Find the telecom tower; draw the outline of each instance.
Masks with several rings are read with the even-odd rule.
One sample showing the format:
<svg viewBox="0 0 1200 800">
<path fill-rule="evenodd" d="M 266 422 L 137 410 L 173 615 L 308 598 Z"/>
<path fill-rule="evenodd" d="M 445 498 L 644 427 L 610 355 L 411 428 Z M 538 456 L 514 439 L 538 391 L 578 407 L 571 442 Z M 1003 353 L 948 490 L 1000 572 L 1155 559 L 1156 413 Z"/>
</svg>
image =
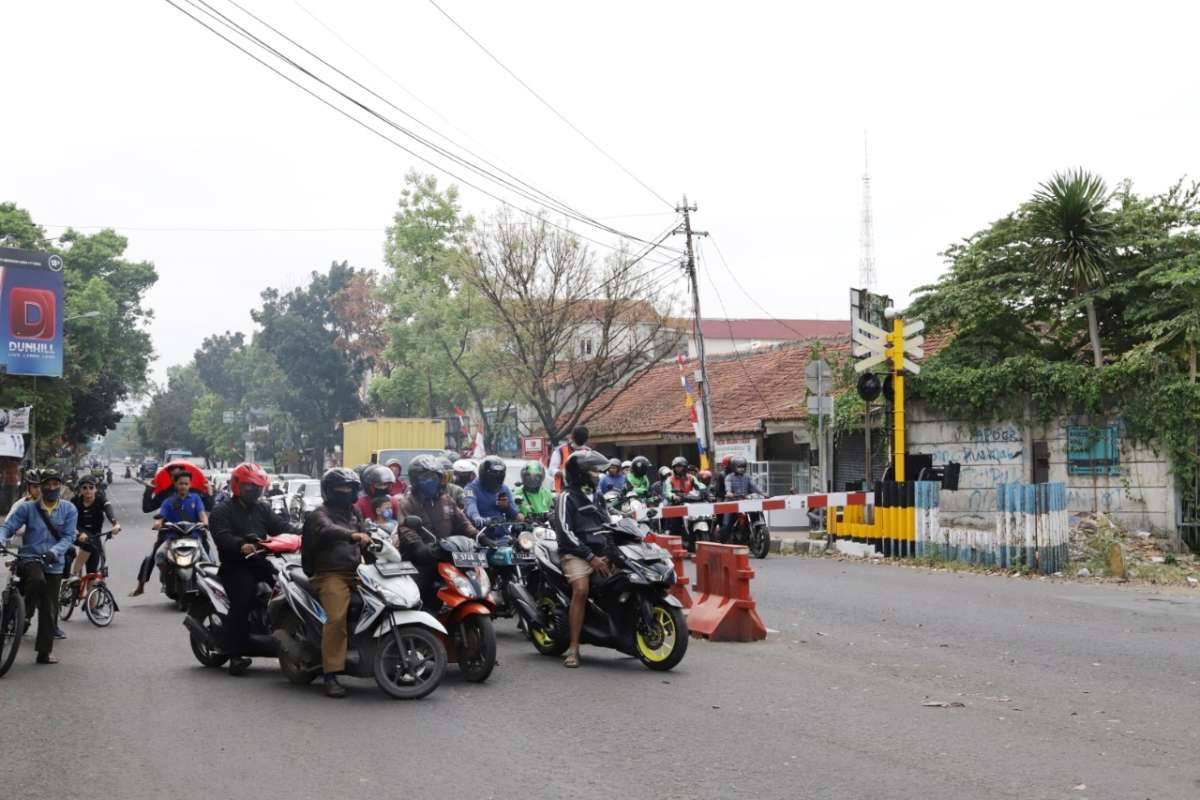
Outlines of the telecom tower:
<svg viewBox="0 0 1200 800">
<path fill-rule="evenodd" d="M 865 289 L 873 293 L 876 286 L 876 277 L 873 236 L 873 224 L 869 168 L 867 153 L 867 136 L 864 130 L 864 171 L 862 179 L 863 188 L 862 201 L 860 241 L 859 288 Z"/>
</svg>

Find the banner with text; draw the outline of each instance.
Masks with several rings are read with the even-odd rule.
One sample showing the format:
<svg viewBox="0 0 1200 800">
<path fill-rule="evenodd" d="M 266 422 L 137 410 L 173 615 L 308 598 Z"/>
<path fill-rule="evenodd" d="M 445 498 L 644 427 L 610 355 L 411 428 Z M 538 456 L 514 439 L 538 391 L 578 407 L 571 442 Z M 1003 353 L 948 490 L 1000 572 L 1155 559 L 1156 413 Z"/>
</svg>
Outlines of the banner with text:
<svg viewBox="0 0 1200 800">
<path fill-rule="evenodd" d="M 63 366 L 63 260 L 56 254 L 9 248 L 0 248 L 0 341 L 0 365 L 8 374 L 61 377 Z"/>
<path fill-rule="evenodd" d="M 30 434 L 30 418 L 31 406 L 13 409 L 0 409 L 0 433 L 15 434 Z"/>
</svg>

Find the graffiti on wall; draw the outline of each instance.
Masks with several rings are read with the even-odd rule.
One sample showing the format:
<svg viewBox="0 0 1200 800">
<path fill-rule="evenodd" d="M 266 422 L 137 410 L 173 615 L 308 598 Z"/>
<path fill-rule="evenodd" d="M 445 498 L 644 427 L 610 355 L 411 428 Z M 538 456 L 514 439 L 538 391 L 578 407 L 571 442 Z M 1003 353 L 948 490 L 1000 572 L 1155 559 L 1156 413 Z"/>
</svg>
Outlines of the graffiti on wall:
<svg viewBox="0 0 1200 800">
<path fill-rule="evenodd" d="M 911 452 L 932 454 L 936 466 L 956 461 L 962 465 L 958 492 L 945 494 L 942 499 L 958 510 L 976 512 L 994 511 L 996 507 L 995 486 L 999 483 L 1017 482 L 1022 479 L 1023 437 L 1021 429 L 1013 424 L 996 424 L 987 426 L 930 426 L 925 430 L 912 430 Z M 921 442 L 928 435 L 936 442 Z"/>
</svg>

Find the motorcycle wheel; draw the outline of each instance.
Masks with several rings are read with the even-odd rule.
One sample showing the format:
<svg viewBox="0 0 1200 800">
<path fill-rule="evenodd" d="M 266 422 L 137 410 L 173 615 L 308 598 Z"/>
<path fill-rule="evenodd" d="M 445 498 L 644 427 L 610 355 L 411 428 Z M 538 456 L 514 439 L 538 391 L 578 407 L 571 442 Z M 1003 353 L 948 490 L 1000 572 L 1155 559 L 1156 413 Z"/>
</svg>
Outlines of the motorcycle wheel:
<svg viewBox="0 0 1200 800">
<path fill-rule="evenodd" d="M 303 664 L 293 659 L 281 644 L 279 651 L 278 658 L 281 670 L 290 683 L 301 686 L 310 684 L 317 676 L 317 670 L 305 669 Z M 304 628 L 300 620 L 294 617 L 289 617 L 284 623 L 283 630 L 295 642 L 301 642 L 304 636 Z"/>
<path fill-rule="evenodd" d="M 539 608 L 551 622 L 550 628 L 544 628 L 532 622 L 528 627 L 530 639 L 540 654 L 552 656 L 559 656 L 566 652 L 570 644 L 568 634 L 566 615 L 564 610 L 559 608 L 552 598 L 547 596 L 540 599 L 538 603 Z"/>
<path fill-rule="evenodd" d="M 434 633 L 419 626 L 409 625 L 390 632 L 380 638 L 374 662 L 374 673 L 377 683 L 384 692 L 395 699 L 420 699 L 435 690 L 445 676 L 447 656 L 444 646 Z M 401 647 L 407 658 L 408 667 L 401 658 Z"/>
<path fill-rule="evenodd" d="M 490 617 L 474 614 L 463 619 L 459 626 L 458 634 L 459 642 L 459 667 L 465 679 L 472 682 L 483 682 L 489 677 L 496 663 L 497 647 L 495 629 Z"/>
<path fill-rule="evenodd" d="M 688 644 L 688 632 L 685 618 L 681 609 L 664 604 L 657 604 L 652 608 L 653 630 L 646 632 L 639 614 L 635 636 L 635 646 L 639 660 L 651 670 L 666 671 L 676 666 L 685 655 Z"/>
<path fill-rule="evenodd" d="M 753 527 L 750 533 L 749 540 L 749 549 L 752 556 L 758 559 L 762 559 L 768 556 L 770 549 L 770 537 L 768 527 L 764 524 L 760 524 Z"/>
<path fill-rule="evenodd" d="M 220 640 L 223 634 L 223 627 L 220 618 L 210 604 L 205 602 L 194 604 L 189 614 L 208 630 L 212 637 Z M 190 634 L 190 642 L 192 651 L 197 660 L 204 666 L 215 668 L 222 666 L 228 659 L 227 655 L 212 651 L 206 642 L 194 634 Z"/>
<path fill-rule="evenodd" d="M 2 611 L 0 615 L 0 676 L 5 675 L 14 661 L 19 650 L 24 629 L 25 610 L 24 599 L 18 591 L 11 591 L 4 601 Z"/>
<path fill-rule="evenodd" d="M 60 586 L 60 594 L 59 598 L 60 610 L 60 619 L 64 621 L 69 620 L 72 615 L 77 603 L 78 593 L 78 584 L 63 581 Z"/>
<path fill-rule="evenodd" d="M 115 599 L 107 586 L 101 584 L 92 588 L 88 593 L 84 602 L 84 610 L 88 620 L 98 627 L 107 627 L 113 621 L 116 610 L 116 604 Z"/>
</svg>

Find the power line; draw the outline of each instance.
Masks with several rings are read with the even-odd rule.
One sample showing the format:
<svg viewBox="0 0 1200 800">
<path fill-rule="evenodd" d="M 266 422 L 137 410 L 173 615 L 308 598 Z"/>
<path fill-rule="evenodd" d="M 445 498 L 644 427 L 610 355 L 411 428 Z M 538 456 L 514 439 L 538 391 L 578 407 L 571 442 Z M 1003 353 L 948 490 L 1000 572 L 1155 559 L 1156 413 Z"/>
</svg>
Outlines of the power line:
<svg viewBox="0 0 1200 800">
<path fill-rule="evenodd" d="M 583 235 L 544 218 L 544 216 L 515 204 L 437 164 L 372 126 L 265 61 L 172 0 L 163 0 L 168 4 L 225 42 L 330 108 L 366 130 L 429 166 L 506 206 L 572 235 L 608 249 L 619 250 L 615 246 Z M 261 47 L 267 50 L 364 111 L 394 127 L 398 126 L 365 104 L 338 90 L 286 56 L 263 43 Z M 217 13 L 209 12 L 199 8 L 196 0 L 183 0 L 218 21 L 226 27 L 236 30 L 238 26 Z M 255 41 L 255 36 L 243 34 L 245 38 Z M 640 242 L 645 240 L 624 235 Z"/>
<path fill-rule="evenodd" d="M 108 229 L 118 231 L 180 233 L 324 233 L 347 232 L 383 232 L 387 226 L 365 227 L 202 227 L 178 226 L 161 227 L 153 226 L 89 225 L 67 225 L 42 223 L 43 227 L 83 230 L 101 230 Z"/>
<path fill-rule="evenodd" d="M 771 409 L 760 389 L 757 381 L 753 379 L 748 370 L 737 347 L 731 320 L 724 305 L 722 296 L 707 266 L 707 259 L 702 257 L 700 261 L 709 282 L 717 299 L 728 328 L 730 336 L 730 342 L 737 362 L 741 368 L 748 384 L 752 386 L 763 408 L 765 415 L 764 419 L 770 418 L 772 414 Z M 703 253 L 703 241 L 700 246 L 701 255 Z M 697 320 L 698 328 L 702 321 Z"/>
<path fill-rule="evenodd" d="M 777 322 L 794 333 L 802 340 L 807 340 L 818 338 L 810 334 L 806 334 L 794 328 L 784 320 L 780 319 L 772 314 L 748 292 L 738 279 L 735 274 L 729 266 L 717 242 L 709 236 L 715 248 L 726 271 L 740 291 L 765 314 L 771 319 Z"/>
<path fill-rule="evenodd" d="M 673 210 L 675 205 L 649 186 L 580 129 L 515 73 L 449 14 L 434 0 L 428 0 L 434 7 L 493 61 L 563 122 L 637 183 Z"/>
<path fill-rule="evenodd" d="M 439 132 L 390 100 L 376 92 L 243 6 L 236 0 L 227 0 L 228 3 L 310 57 L 401 114 L 431 131 L 460 149 L 534 193 L 537 197 L 526 194 L 509 181 L 499 177 L 494 173 L 482 168 L 401 126 L 392 124 L 396 129 L 425 146 L 486 178 L 517 192 L 533 202 L 549 204 L 560 212 L 613 234 L 624 235 L 635 240 L 639 240 L 599 221 L 514 175 Z M 241 26 L 233 23 L 245 35 L 254 39 L 261 46 L 270 48 L 279 58 L 286 58 L 281 53 Z M 198 1 L 225 19 L 234 22 L 225 15 L 217 11 L 205 0 Z"/>
</svg>

